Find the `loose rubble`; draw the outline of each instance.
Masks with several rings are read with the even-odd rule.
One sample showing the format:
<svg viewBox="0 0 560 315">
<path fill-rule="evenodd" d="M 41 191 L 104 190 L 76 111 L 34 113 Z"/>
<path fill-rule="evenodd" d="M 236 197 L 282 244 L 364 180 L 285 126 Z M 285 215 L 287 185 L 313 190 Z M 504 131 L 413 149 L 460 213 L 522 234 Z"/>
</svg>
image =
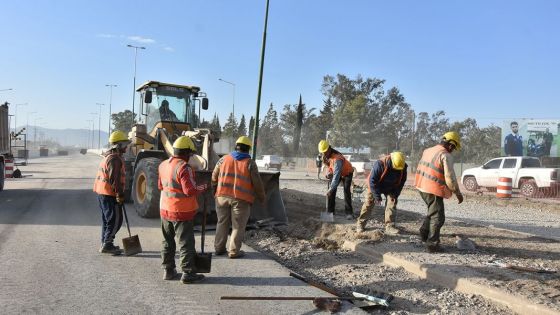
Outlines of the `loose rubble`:
<svg viewBox="0 0 560 315">
<path fill-rule="evenodd" d="M 383 210 L 378 208 L 362 233 L 356 233 L 354 221 L 345 220 L 342 216 L 336 215 L 336 224 L 319 222 L 319 215 L 324 203 L 324 182 L 305 180 L 301 181 L 281 181 L 282 192 L 290 222 L 287 226 L 269 227 L 248 232 L 246 242 L 251 246 L 267 254 L 293 270 L 309 278 L 333 288 L 341 294 L 348 295 L 353 291 L 362 292 L 386 292 L 395 296 L 389 309 L 370 310 L 374 314 L 513 314 L 511 310 L 477 295 L 466 295 L 430 283 L 400 268 L 396 268 L 370 261 L 366 258 L 341 248 L 345 240 L 362 242 L 380 249 L 392 250 L 406 259 L 421 263 L 427 263 L 436 259 L 438 263 L 449 266 L 451 272 L 458 272 L 474 278 L 482 276 L 494 286 L 527 297 L 532 301 L 560 311 L 560 281 L 557 274 L 546 274 L 514 271 L 490 265 L 493 260 L 500 259 L 516 265 L 549 270 L 560 270 L 560 247 L 558 241 L 546 239 L 456 220 L 448 219 L 443 229 L 442 242 L 448 252 L 435 256 L 423 252 L 423 245 L 416 234 L 421 221 L 420 209 L 409 209 L 409 204 L 414 201 L 415 191 L 406 190 L 401 198 L 409 202 L 399 203 L 399 212 L 397 216 L 397 225 L 402 232 L 396 236 L 385 236 L 382 231 Z M 479 208 L 476 212 L 483 211 L 484 200 L 477 200 L 475 205 L 470 205 L 467 199 L 467 207 Z M 357 199 L 354 207 L 357 212 L 361 204 Z M 552 206 L 544 210 L 554 213 L 556 207 Z M 342 202 L 338 201 L 337 206 L 342 207 Z"/>
</svg>

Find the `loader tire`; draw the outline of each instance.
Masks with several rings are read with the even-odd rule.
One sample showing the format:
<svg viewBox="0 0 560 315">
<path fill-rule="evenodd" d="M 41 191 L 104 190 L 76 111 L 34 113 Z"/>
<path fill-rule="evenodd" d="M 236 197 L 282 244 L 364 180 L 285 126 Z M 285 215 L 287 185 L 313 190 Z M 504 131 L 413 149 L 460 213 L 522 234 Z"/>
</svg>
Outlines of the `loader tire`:
<svg viewBox="0 0 560 315">
<path fill-rule="evenodd" d="M 157 158 L 146 158 L 139 161 L 136 167 L 132 188 L 132 195 L 134 202 L 136 211 L 140 217 L 151 218 L 159 217 L 159 210 L 160 192 L 158 188 L 158 168 L 161 160 Z"/>
</svg>

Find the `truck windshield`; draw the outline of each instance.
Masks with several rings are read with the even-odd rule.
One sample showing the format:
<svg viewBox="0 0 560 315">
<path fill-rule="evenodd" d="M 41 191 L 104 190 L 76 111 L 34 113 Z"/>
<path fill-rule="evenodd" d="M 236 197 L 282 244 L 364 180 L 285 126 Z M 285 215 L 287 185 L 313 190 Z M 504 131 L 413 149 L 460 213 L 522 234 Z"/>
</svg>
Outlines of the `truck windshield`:
<svg viewBox="0 0 560 315">
<path fill-rule="evenodd" d="M 191 92 L 186 89 L 166 86 L 159 87 L 153 93 L 152 103 L 147 106 L 147 114 L 146 123 L 148 130 L 152 130 L 156 123 L 160 121 L 171 121 L 187 123 L 193 124 L 193 100 Z"/>
</svg>

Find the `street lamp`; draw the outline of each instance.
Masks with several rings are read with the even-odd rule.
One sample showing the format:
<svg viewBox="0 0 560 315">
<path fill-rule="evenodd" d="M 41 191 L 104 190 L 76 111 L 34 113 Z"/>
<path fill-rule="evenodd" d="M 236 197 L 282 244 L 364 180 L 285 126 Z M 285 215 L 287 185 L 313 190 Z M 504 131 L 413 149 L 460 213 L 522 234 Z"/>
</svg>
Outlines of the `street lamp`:
<svg viewBox="0 0 560 315">
<path fill-rule="evenodd" d="M 91 120 L 87 120 L 85 121 L 92 124 L 91 131 L 91 133 L 88 129 L 87 135 L 88 133 L 87 140 L 87 147 L 93 149 L 93 123 L 94 123 L 93 119 L 89 119 Z M 90 133 L 92 137 L 91 143 L 90 142 Z M 89 123 L 87 128 L 89 129 Z M 91 146 L 89 145 L 91 144 Z"/>
<path fill-rule="evenodd" d="M 100 129 L 101 123 L 101 106 L 105 106 L 105 104 L 103 103 L 96 103 L 96 105 L 99 105 L 99 114 L 98 133 L 98 149 L 102 148 L 101 147 L 100 135 L 101 131 Z"/>
<path fill-rule="evenodd" d="M 235 104 L 234 106 L 235 100 L 235 83 L 224 80 L 220 78 L 218 80 L 228 84 L 232 85 L 233 91 L 232 112 L 234 119 L 235 117 Z M 199 118 L 200 120 L 200 117 Z"/>
<path fill-rule="evenodd" d="M 29 104 L 27 103 L 22 103 L 20 104 L 15 104 L 15 108 L 14 123 L 14 131 L 17 132 L 17 114 L 18 116 L 17 112 L 18 106 L 25 106 Z"/>
<path fill-rule="evenodd" d="M 128 44 L 127 47 L 134 48 L 135 50 L 134 69 L 133 91 L 133 95 L 132 114 L 132 126 L 134 123 L 135 103 L 135 97 L 136 79 L 137 59 L 137 53 L 138 49 L 146 49 L 145 47 L 137 46 L 132 45 Z"/>
<path fill-rule="evenodd" d="M 42 117 L 37 117 L 36 119 L 35 117 L 34 124 L 34 144 L 37 145 L 36 142 L 37 126 L 37 121 L 42 119 Z"/>
<path fill-rule="evenodd" d="M 111 117 L 112 112 L 112 108 L 111 110 L 112 104 L 112 89 L 113 87 L 117 87 L 117 85 L 111 84 L 106 84 L 105 86 L 110 88 L 110 92 L 109 113 L 109 125 L 108 130 L 109 136 L 111 133 L 111 121 L 112 115 Z"/>
</svg>

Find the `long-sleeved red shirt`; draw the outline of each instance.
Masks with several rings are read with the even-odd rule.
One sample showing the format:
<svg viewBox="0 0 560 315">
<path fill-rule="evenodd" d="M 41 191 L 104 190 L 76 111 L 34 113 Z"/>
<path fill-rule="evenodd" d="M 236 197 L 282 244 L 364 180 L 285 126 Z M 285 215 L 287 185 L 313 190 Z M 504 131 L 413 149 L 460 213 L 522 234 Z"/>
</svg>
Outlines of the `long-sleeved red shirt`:
<svg viewBox="0 0 560 315">
<path fill-rule="evenodd" d="M 182 192 L 188 196 L 195 196 L 201 194 L 205 192 L 207 188 L 207 184 L 197 185 L 195 178 L 195 173 L 190 166 L 186 165 L 178 170 L 178 178 L 182 188 Z M 193 219 L 195 214 L 193 213 L 173 212 L 172 216 L 167 209 L 160 208 L 160 213 L 161 217 L 167 220 L 174 221 L 189 221 Z M 158 188 L 160 191 L 164 188 L 161 183 L 161 178 L 158 178 Z M 170 159 L 175 159 L 180 157 L 173 157 Z"/>
</svg>

